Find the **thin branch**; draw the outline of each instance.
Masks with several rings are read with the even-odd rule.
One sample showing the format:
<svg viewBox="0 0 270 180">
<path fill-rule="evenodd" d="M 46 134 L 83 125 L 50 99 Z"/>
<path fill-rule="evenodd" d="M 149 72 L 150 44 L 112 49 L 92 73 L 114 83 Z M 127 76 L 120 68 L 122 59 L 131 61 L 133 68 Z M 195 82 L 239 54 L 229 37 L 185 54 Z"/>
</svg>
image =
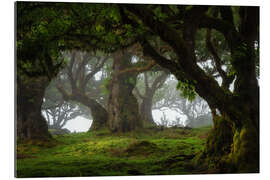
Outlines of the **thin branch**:
<svg viewBox="0 0 270 180">
<path fill-rule="evenodd" d="M 89 60 L 89 56 L 87 52 L 83 57 L 82 60 L 82 62 L 78 64 L 78 68 L 77 68 L 75 76 L 75 81 L 77 81 L 81 82 L 81 78 L 79 81 L 79 75 L 80 73 L 84 73 L 84 70 L 83 69 Z"/>
<path fill-rule="evenodd" d="M 63 102 L 64 101 L 60 101 L 58 104 L 46 107 L 44 107 L 43 105 L 42 110 L 47 110 L 54 109 L 60 106 L 62 106 Z"/>
<path fill-rule="evenodd" d="M 48 112 L 48 110 L 45 110 L 45 114 L 48 122 L 48 125 L 50 125 L 50 118 Z"/>
<path fill-rule="evenodd" d="M 61 84 L 59 84 L 58 83 L 57 88 L 62 95 L 63 99 L 67 101 L 71 99 L 71 95 L 68 94 L 66 90 L 65 90 Z"/>
<path fill-rule="evenodd" d="M 108 56 L 104 58 L 100 63 L 99 65 L 99 60 L 97 63 L 95 68 L 90 73 L 85 76 L 84 80 L 80 86 L 80 89 L 83 91 L 85 91 L 86 86 L 89 80 L 103 67 L 105 63 L 110 57 L 111 56 Z"/>
<path fill-rule="evenodd" d="M 227 78 L 226 73 L 221 67 L 222 63 L 221 65 L 221 60 L 212 44 L 211 39 L 211 30 L 209 29 L 207 29 L 206 41 L 206 45 L 208 49 L 211 53 L 213 57 L 213 59 L 215 63 L 216 68 L 223 80 L 225 80 Z"/>
<path fill-rule="evenodd" d="M 151 87 L 151 90 L 154 91 L 162 86 L 163 84 L 166 80 L 168 76 L 168 72 L 165 72 L 165 70 L 162 74 L 155 79 Z"/>
<path fill-rule="evenodd" d="M 68 73 L 68 78 L 70 82 L 72 89 L 73 92 L 76 88 L 76 83 L 73 77 L 73 75 L 72 70 L 75 62 L 75 58 L 76 54 L 75 51 L 72 51 L 71 56 L 70 66 L 69 64 L 68 69 L 67 75 Z"/>
<path fill-rule="evenodd" d="M 227 76 L 226 72 L 221 68 L 222 64 L 221 65 L 221 60 L 216 51 L 213 45 L 212 46 L 211 37 L 211 30 L 209 29 L 207 29 L 206 41 L 206 45 L 211 54 L 212 54 L 216 69 L 222 79 L 222 87 L 228 89 L 229 89 L 229 86 L 232 82 L 234 78 L 234 76 Z"/>
</svg>

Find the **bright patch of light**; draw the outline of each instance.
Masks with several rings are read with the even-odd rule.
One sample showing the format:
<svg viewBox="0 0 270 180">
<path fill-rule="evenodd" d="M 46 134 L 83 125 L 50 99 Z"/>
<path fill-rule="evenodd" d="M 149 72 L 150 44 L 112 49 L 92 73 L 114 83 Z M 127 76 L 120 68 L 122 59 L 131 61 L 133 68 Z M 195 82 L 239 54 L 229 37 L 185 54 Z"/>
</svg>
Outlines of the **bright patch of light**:
<svg viewBox="0 0 270 180">
<path fill-rule="evenodd" d="M 161 111 L 159 110 L 153 110 L 152 112 L 153 118 L 155 122 L 155 123 L 160 124 L 161 124 L 161 119 L 163 116 L 163 112 L 168 120 L 168 123 L 169 125 L 176 121 L 176 118 L 180 117 L 180 124 L 184 126 L 186 125 L 186 120 L 187 120 L 186 116 L 181 115 L 178 113 L 172 110 L 168 109 L 166 110 Z"/>
<path fill-rule="evenodd" d="M 78 117 L 74 119 L 68 121 L 67 124 L 62 128 L 66 128 L 72 132 L 84 132 L 88 131 L 91 126 L 92 122 L 93 121 L 82 117 Z"/>
<path fill-rule="evenodd" d="M 222 84 L 222 78 L 220 77 L 215 78 L 215 79 L 218 83 L 220 87 Z"/>
<path fill-rule="evenodd" d="M 234 86 L 236 78 L 235 78 L 231 84 L 230 85 L 229 89 L 232 93 L 234 90 Z"/>
<path fill-rule="evenodd" d="M 138 57 L 134 56 L 133 56 L 131 60 L 131 63 L 134 64 L 138 62 L 139 61 Z"/>
<path fill-rule="evenodd" d="M 102 75 L 102 71 L 97 72 L 94 76 L 95 80 L 97 81 L 101 80 Z"/>
<path fill-rule="evenodd" d="M 210 60 L 208 60 L 204 62 L 198 62 L 197 65 L 202 69 L 206 66 L 212 68 L 213 68 L 213 66 L 211 62 L 213 61 L 209 59 Z"/>
</svg>

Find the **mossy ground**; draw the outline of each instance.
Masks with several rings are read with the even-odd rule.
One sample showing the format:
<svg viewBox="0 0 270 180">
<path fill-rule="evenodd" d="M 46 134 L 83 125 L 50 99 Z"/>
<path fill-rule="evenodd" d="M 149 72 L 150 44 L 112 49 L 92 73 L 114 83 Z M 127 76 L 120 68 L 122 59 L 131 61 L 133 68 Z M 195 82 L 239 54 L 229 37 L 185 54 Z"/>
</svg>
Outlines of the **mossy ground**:
<svg viewBox="0 0 270 180">
<path fill-rule="evenodd" d="M 162 130 L 154 129 L 143 130 L 120 134 L 112 134 L 105 130 L 83 133 L 54 136 L 55 140 L 52 145 L 47 144 L 19 143 L 17 146 L 17 159 L 16 166 L 17 177 L 53 177 L 76 176 L 108 176 L 131 175 L 157 175 L 161 174 L 165 175 L 176 174 L 190 174 L 196 172 L 191 165 L 191 159 L 196 154 L 203 149 L 210 128 L 191 129 L 171 128 Z"/>
</svg>

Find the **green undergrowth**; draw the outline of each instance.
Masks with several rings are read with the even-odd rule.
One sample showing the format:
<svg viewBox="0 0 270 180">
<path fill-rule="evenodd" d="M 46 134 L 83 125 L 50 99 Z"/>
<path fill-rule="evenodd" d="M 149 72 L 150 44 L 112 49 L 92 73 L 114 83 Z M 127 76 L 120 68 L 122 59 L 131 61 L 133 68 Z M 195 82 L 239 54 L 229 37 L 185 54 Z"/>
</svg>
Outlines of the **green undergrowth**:
<svg viewBox="0 0 270 180">
<path fill-rule="evenodd" d="M 85 133 L 81 133 L 55 136 L 52 145 L 37 143 L 26 143 L 20 142 L 17 146 L 17 168 L 16 166 L 17 177 L 53 177 L 76 176 L 108 176 L 131 175 L 157 175 L 162 174 L 166 175 L 173 174 L 189 174 L 195 172 L 191 164 L 191 160 L 197 153 L 203 149 L 210 128 L 189 129 L 177 128 L 169 128 L 164 130 L 156 129 L 149 129 L 139 130 L 135 132 L 112 134 L 108 130 L 103 130 Z"/>
</svg>

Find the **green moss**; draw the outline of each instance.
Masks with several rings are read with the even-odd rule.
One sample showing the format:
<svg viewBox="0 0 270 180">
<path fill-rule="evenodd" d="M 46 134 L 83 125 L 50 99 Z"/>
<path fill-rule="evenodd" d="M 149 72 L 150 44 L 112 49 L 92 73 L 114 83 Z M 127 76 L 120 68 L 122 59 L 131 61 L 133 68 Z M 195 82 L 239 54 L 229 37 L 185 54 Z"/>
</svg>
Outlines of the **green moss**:
<svg viewBox="0 0 270 180">
<path fill-rule="evenodd" d="M 258 170 L 259 164 L 259 152 L 258 135 L 256 138 L 256 131 L 254 127 L 244 127 L 239 131 L 239 130 L 235 132 L 233 145 L 233 149 L 230 155 L 231 160 L 232 162 L 237 168 L 239 172 L 245 172 L 243 173 L 250 172 L 259 172 L 259 168 Z"/>
<path fill-rule="evenodd" d="M 228 161 L 228 155 L 230 154 L 231 150 L 231 146 L 233 142 L 233 133 L 230 122 L 226 120 L 221 117 L 216 117 L 215 122 L 215 128 L 212 129 L 209 133 L 209 135 L 207 139 L 205 148 L 200 152 L 195 157 L 192 162 L 195 167 L 200 168 L 205 170 L 205 172 L 212 173 L 224 173 L 232 170 Z"/>
<path fill-rule="evenodd" d="M 220 118 L 219 117 L 216 121 L 216 128 L 212 129 L 209 136 L 207 140 L 206 151 L 212 156 L 221 156 L 230 152 L 230 148 L 233 141 L 233 133 L 230 125 L 229 122 Z"/>
<path fill-rule="evenodd" d="M 126 149 L 125 148 L 124 153 L 128 155 L 129 156 L 147 156 L 154 153 L 154 152 L 159 150 L 157 145 L 154 143 L 144 140 L 142 141 L 137 141 L 130 143 Z"/>
<path fill-rule="evenodd" d="M 17 160 L 16 165 L 17 177 L 38 177 L 77 176 L 92 176 L 125 175 L 166 174 L 186 174 L 194 172 L 192 168 L 188 165 L 191 161 L 190 157 L 202 150 L 205 143 L 205 139 L 199 138 L 200 134 L 206 133 L 207 129 L 185 130 L 180 128 L 178 129 L 165 129 L 162 131 L 156 129 L 135 131 L 126 133 L 112 134 L 107 130 L 95 131 L 92 132 L 54 136 L 58 143 L 54 146 L 50 147 L 46 147 L 37 145 L 20 143 L 17 147 L 17 152 L 20 156 Z"/>
</svg>

